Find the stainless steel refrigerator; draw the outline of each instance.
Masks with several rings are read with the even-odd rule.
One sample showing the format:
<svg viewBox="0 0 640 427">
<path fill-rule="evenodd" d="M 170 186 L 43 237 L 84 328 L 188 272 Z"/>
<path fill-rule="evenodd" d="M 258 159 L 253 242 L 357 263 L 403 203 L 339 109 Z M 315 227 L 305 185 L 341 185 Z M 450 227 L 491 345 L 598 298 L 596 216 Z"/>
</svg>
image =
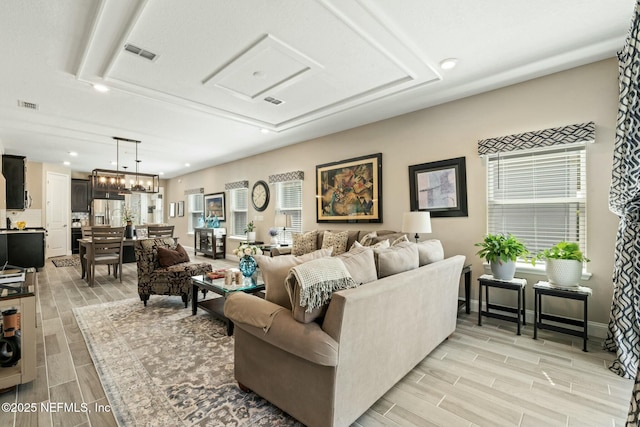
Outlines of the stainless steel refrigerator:
<svg viewBox="0 0 640 427">
<path fill-rule="evenodd" d="M 122 216 L 124 212 L 125 202 L 124 200 L 94 199 L 91 206 L 91 225 L 108 225 L 121 226 L 123 223 Z"/>
</svg>

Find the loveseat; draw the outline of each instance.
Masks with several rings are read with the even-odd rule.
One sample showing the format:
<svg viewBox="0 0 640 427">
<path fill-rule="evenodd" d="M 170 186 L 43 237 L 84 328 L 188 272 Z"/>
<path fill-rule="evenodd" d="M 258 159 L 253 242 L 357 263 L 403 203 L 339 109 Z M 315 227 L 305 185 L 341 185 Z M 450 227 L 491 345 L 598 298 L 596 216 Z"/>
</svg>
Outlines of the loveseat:
<svg viewBox="0 0 640 427">
<path fill-rule="evenodd" d="M 375 258 L 374 249 L 357 247 L 340 256 L 357 286 L 334 292 L 329 301 L 322 309 L 312 313 L 301 307 L 293 272 L 298 266 L 322 263 L 328 249 L 320 250 L 300 257 L 286 256 L 258 260 L 267 288 L 266 300 L 238 292 L 227 299 L 224 313 L 235 323 L 235 376 L 241 388 L 254 392 L 308 426 L 349 426 L 455 330 L 459 281 L 465 257 L 458 255 L 443 259 L 443 252 L 439 240 L 423 243 L 403 242 L 388 251 L 380 251 Z M 279 284 L 280 276 L 269 271 L 275 264 L 294 263 L 285 278 L 289 299 L 283 299 L 282 293 L 268 289 Z M 266 283 L 276 276 L 276 283 Z"/>
</svg>

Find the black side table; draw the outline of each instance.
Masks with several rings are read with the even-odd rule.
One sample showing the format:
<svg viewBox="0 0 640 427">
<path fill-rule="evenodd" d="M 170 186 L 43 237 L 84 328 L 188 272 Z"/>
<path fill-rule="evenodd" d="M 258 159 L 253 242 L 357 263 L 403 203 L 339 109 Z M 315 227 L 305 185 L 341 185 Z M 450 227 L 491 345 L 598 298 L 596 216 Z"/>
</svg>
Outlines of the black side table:
<svg viewBox="0 0 640 427">
<path fill-rule="evenodd" d="M 565 289 L 555 288 L 547 282 L 540 282 L 534 284 L 534 334 L 533 339 L 537 339 L 537 329 L 545 329 L 580 337 L 583 337 L 583 351 L 587 353 L 587 342 L 588 338 L 587 334 L 588 314 L 587 308 L 588 298 L 592 293 L 591 288 L 585 287 L 579 287 L 575 289 Z M 547 314 L 542 314 L 542 296 L 545 295 L 583 301 L 583 321 Z M 580 327 L 583 330 L 577 330 L 551 324 L 545 324 L 542 320 L 548 320 L 553 322 L 567 324 Z"/>
<path fill-rule="evenodd" d="M 465 295 L 464 300 L 459 300 L 458 309 L 465 305 L 466 314 L 470 314 L 470 302 L 472 270 L 472 264 L 466 264 L 463 268 L 461 273 L 464 277 Z"/>
<path fill-rule="evenodd" d="M 478 278 L 479 283 L 478 316 L 478 325 L 482 326 L 482 316 L 490 317 L 512 322 L 517 323 L 517 335 L 521 335 L 521 325 L 526 325 L 525 316 L 525 296 L 524 289 L 527 283 L 526 279 L 516 278 L 509 281 L 495 279 L 492 275 L 485 274 Z M 512 290 L 517 292 L 517 308 L 510 307 L 489 303 L 489 288 L 491 287 Z M 482 297 L 483 285 L 485 290 L 486 306 L 486 310 L 482 311 Z M 491 309 L 508 312 L 517 314 L 514 316 L 510 316 L 498 313 L 490 312 Z"/>
</svg>

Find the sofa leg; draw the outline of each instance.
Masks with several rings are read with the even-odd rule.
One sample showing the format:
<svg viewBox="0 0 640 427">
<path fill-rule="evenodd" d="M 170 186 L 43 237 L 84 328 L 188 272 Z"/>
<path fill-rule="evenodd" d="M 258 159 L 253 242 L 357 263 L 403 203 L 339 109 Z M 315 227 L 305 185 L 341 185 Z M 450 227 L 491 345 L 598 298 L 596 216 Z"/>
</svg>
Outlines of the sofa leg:
<svg viewBox="0 0 640 427">
<path fill-rule="evenodd" d="M 238 382 L 239 389 L 244 392 L 247 393 L 253 392 L 252 391 L 252 390 L 242 384 L 243 383 Z"/>
<path fill-rule="evenodd" d="M 149 299 L 150 295 L 144 295 L 140 294 L 139 296 L 145 307 L 147 306 L 147 302 Z"/>
</svg>

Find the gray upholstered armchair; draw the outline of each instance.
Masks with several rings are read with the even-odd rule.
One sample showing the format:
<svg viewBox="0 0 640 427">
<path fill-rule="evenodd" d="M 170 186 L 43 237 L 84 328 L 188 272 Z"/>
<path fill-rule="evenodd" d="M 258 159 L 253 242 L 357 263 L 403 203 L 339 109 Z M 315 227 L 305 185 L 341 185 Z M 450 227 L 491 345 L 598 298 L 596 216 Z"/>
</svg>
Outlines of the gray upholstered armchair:
<svg viewBox="0 0 640 427">
<path fill-rule="evenodd" d="M 186 308 L 190 299 L 191 287 L 191 277 L 197 275 L 203 275 L 213 270 L 209 263 L 183 262 L 166 267 L 160 265 L 158 254 L 158 247 L 176 250 L 177 244 L 173 238 L 157 238 L 136 241 L 134 246 L 138 273 L 138 293 L 145 306 L 151 294 L 164 295 L 178 295 L 182 297 Z"/>
</svg>

